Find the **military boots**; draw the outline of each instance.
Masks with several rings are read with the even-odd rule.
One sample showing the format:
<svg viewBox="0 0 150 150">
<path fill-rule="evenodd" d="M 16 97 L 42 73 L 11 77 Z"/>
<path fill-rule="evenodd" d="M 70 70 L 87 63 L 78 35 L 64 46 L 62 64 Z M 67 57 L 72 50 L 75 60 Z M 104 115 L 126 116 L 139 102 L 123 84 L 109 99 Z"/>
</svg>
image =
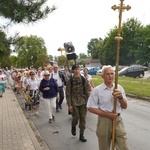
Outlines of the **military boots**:
<svg viewBox="0 0 150 150">
<path fill-rule="evenodd" d="M 83 134 L 80 134 L 79 140 L 83 142 L 87 142 L 87 138 L 86 140 Z"/>
<path fill-rule="evenodd" d="M 74 137 L 76 134 L 76 127 L 72 126 L 71 132 Z"/>
</svg>

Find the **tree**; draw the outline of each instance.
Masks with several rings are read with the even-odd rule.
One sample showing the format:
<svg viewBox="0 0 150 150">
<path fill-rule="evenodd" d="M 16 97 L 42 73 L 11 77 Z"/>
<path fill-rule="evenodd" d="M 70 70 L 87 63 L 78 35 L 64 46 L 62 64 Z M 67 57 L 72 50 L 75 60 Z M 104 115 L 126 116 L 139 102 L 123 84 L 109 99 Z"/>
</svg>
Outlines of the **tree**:
<svg viewBox="0 0 150 150">
<path fill-rule="evenodd" d="M 130 65 L 136 63 L 136 55 L 138 47 L 139 46 L 136 39 L 138 36 L 139 29 L 143 27 L 142 26 L 140 22 L 136 19 L 132 18 L 130 19 L 128 19 L 126 23 L 125 21 L 122 25 L 122 28 L 121 35 L 123 38 L 123 39 L 120 44 L 120 53 L 119 64 L 122 65 Z M 117 27 L 115 26 L 113 30 L 112 28 L 104 40 L 102 47 L 102 52 L 100 56 L 101 63 L 104 64 L 108 64 L 115 65 L 117 47 L 117 41 L 116 43 L 115 38 L 117 35 Z"/>
<path fill-rule="evenodd" d="M 115 28 L 110 30 L 110 34 L 109 32 L 108 34 L 104 40 L 101 50 L 101 53 L 99 57 L 100 57 L 101 64 L 112 65 L 116 64 L 115 63 L 116 55 L 116 43 L 115 38 L 117 34 L 117 29 L 115 26 Z"/>
<path fill-rule="evenodd" d="M 20 67 L 31 67 L 29 66 L 38 67 L 35 65 L 40 63 L 39 62 L 40 60 L 42 64 L 43 60 L 42 61 L 41 57 L 39 61 L 38 58 L 38 55 L 43 54 L 43 55 L 47 55 L 47 52 L 44 41 L 43 39 L 36 36 L 32 36 L 32 34 L 30 37 L 26 36 L 20 38 L 19 36 L 20 40 L 14 45 L 15 50 L 18 54 L 18 63 Z M 38 63 L 36 63 L 37 61 L 38 60 Z M 48 59 L 48 56 L 47 57 Z"/>
<path fill-rule="evenodd" d="M 9 43 L 10 39 L 7 39 L 7 37 L 5 33 L 1 30 L 0 31 L 0 62 L 3 61 L 1 60 L 5 58 L 3 57 L 7 58 L 10 54 L 11 52 Z"/>
<path fill-rule="evenodd" d="M 79 56 L 80 59 L 87 58 L 88 56 L 86 54 L 82 53 L 80 53 Z"/>
<path fill-rule="evenodd" d="M 4 60 L 5 58 L 3 57 L 7 57 L 11 54 L 10 45 L 15 43 L 15 39 L 17 34 L 13 37 L 7 38 L 5 33 L 5 29 L 9 27 L 10 25 L 14 25 L 18 23 L 31 23 L 36 22 L 41 19 L 44 19 L 50 13 L 55 10 L 55 7 L 53 5 L 51 8 L 45 5 L 45 3 L 48 1 L 46 0 L 7 0 L 1 0 L 0 3 L 0 17 L 2 18 L 3 22 L 0 23 L 2 24 L 0 27 L 0 61 L 2 57 Z M 5 22 L 4 23 L 4 24 L 1 23 Z"/>
<path fill-rule="evenodd" d="M 55 10 L 55 8 L 54 6 L 51 8 L 47 6 L 43 7 L 45 4 L 47 0 L 35 0 L 37 1 L 31 0 L 1 0 L 0 3 L 0 16 L 8 20 L 10 20 L 10 24 L 11 22 L 16 23 L 28 23 L 37 21 L 37 20 L 45 18 L 48 14 L 54 10 Z"/>
<path fill-rule="evenodd" d="M 145 26 L 147 27 L 142 27 L 138 30 L 138 34 L 136 38 L 135 39 L 136 42 L 138 46 L 136 50 L 135 56 L 136 62 L 136 63 L 141 64 L 145 64 L 150 62 L 150 35 L 149 37 L 150 33 L 150 25 Z"/>
<path fill-rule="evenodd" d="M 17 67 L 17 63 L 18 59 L 17 56 L 11 56 L 9 57 L 11 66 L 16 67 Z"/>
<path fill-rule="evenodd" d="M 67 59 L 64 55 L 60 55 L 62 56 L 58 56 L 58 64 L 59 66 L 63 66 L 66 65 Z"/>
<path fill-rule="evenodd" d="M 35 68 L 46 66 L 50 64 L 50 60 L 48 56 L 49 55 L 43 54 L 38 54 L 37 57 L 37 59 L 34 65 Z"/>
<path fill-rule="evenodd" d="M 98 38 L 93 38 L 95 39 L 91 39 L 90 42 L 89 41 L 87 46 L 88 48 L 88 52 L 87 50 L 89 56 L 90 54 L 92 58 L 93 59 L 99 59 L 100 52 L 102 47 L 103 39 L 102 38 L 96 39 Z"/>
<path fill-rule="evenodd" d="M 130 19 L 128 19 L 126 23 L 123 23 L 122 28 L 122 34 L 123 40 L 121 44 L 122 44 L 120 54 L 121 55 L 120 64 L 131 65 L 131 64 L 135 64 L 137 60 L 136 61 L 136 56 L 137 50 L 139 46 L 136 39 L 137 39 L 138 35 L 139 35 L 138 33 L 140 28 L 142 28 L 141 22 L 136 19 L 132 18 Z"/>
<path fill-rule="evenodd" d="M 53 60 L 53 56 L 51 55 L 49 55 L 49 58 L 52 62 Z"/>
</svg>

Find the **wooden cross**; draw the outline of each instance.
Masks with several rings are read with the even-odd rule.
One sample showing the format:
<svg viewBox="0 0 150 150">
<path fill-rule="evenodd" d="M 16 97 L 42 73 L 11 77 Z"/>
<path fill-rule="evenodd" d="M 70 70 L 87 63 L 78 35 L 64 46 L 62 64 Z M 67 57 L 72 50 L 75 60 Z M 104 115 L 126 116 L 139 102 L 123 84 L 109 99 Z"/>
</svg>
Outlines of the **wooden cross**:
<svg viewBox="0 0 150 150">
<path fill-rule="evenodd" d="M 119 87 L 117 87 L 118 85 L 118 70 L 119 62 L 120 46 L 120 41 L 124 39 L 121 37 L 121 26 L 122 14 L 123 10 L 125 10 L 126 8 L 127 11 L 131 9 L 131 7 L 129 5 L 125 6 L 124 7 L 123 1 L 125 0 L 120 0 L 121 2 L 119 6 L 113 5 L 115 6 L 110 7 L 114 10 L 118 9 L 119 11 L 119 21 L 118 30 L 118 34 L 115 38 L 115 39 L 117 42 L 117 46 L 116 59 L 116 63 L 115 78 L 115 86 L 114 91 Z M 112 150 L 114 150 L 115 140 L 115 134 L 116 124 L 116 120 L 113 120 L 112 131 Z M 116 112 L 117 98 L 114 98 L 114 106 L 113 113 L 117 113 Z"/>
</svg>

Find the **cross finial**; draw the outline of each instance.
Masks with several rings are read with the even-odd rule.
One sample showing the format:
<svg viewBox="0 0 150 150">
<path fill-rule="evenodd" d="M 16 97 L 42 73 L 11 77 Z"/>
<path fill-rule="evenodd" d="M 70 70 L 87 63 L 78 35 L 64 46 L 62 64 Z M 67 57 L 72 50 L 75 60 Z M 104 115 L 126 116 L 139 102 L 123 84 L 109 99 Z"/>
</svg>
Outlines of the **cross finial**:
<svg viewBox="0 0 150 150">
<path fill-rule="evenodd" d="M 124 0 L 120 0 L 120 5 L 118 6 L 115 5 L 111 7 L 114 11 L 117 9 L 119 10 L 119 22 L 118 31 L 118 35 L 120 35 L 121 27 L 122 13 L 122 11 L 126 9 L 127 11 L 131 9 L 131 6 L 127 5 L 126 7 L 123 3 Z"/>
<path fill-rule="evenodd" d="M 115 5 L 111 7 L 114 11 L 117 9 L 120 11 L 125 10 L 126 8 L 127 11 L 131 9 L 131 6 L 127 5 L 128 6 L 124 6 L 123 1 L 125 0 L 120 0 L 121 2 L 120 6 L 117 6 Z"/>
</svg>

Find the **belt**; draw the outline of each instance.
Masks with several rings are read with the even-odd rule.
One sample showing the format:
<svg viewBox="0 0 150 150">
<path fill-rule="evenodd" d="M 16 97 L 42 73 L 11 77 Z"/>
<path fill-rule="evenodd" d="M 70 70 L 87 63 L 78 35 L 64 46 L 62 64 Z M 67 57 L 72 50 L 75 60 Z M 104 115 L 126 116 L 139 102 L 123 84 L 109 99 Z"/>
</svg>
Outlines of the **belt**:
<svg viewBox="0 0 150 150">
<path fill-rule="evenodd" d="M 61 88 L 63 88 L 63 86 L 58 87 Z"/>
</svg>

